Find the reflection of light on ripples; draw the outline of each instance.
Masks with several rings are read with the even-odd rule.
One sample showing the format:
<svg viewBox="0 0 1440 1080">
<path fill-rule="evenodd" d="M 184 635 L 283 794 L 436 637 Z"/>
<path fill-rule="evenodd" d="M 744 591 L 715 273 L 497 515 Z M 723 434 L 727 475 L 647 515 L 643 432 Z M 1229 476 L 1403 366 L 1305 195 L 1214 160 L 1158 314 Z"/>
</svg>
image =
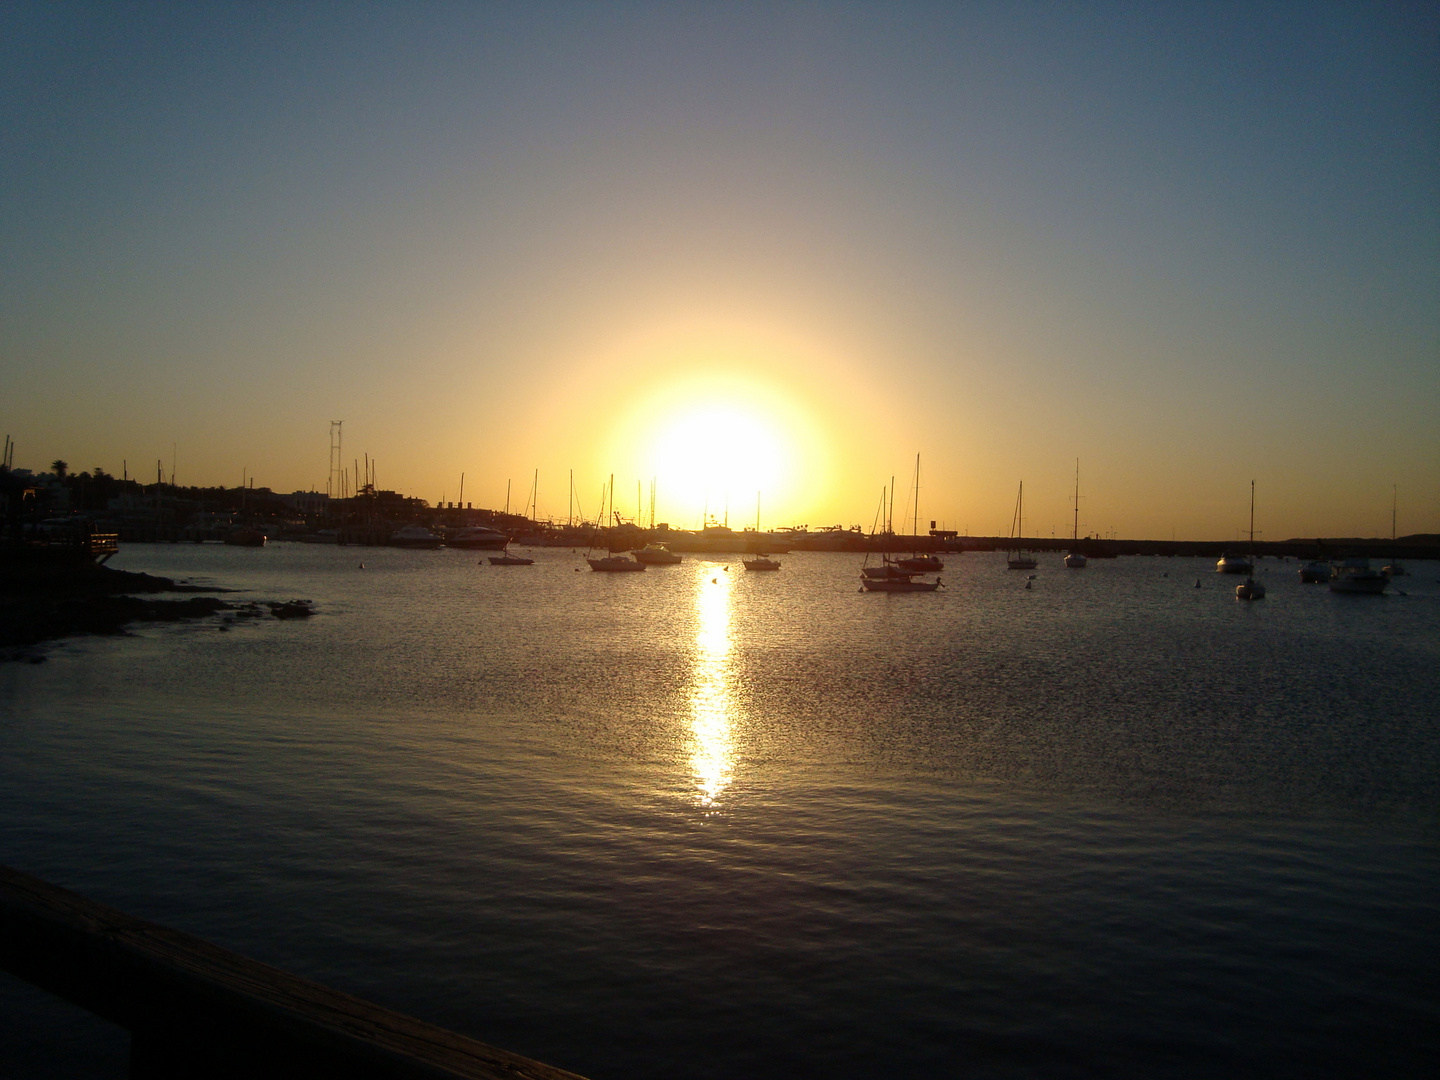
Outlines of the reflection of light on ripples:
<svg viewBox="0 0 1440 1080">
<path fill-rule="evenodd" d="M 697 801 L 702 808 L 712 808 L 732 781 L 730 673 L 729 660 L 732 644 L 730 633 L 731 574 L 697 565 L 696 592 L 697 616 L 695 658 L 693 663 L 691 696 L 693 748 L 691 765 L 697 788 Z"/>
</svg>

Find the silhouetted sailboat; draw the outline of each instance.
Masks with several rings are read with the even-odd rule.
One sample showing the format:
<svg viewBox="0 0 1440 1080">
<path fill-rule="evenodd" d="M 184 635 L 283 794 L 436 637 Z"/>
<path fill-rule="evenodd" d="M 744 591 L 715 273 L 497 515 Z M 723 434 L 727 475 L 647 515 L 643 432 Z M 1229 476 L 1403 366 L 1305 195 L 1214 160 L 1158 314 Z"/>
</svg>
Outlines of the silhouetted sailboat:
<svg viewBox="0 0 1440 1080">
<path fill-rule="evenodd" d="M 1256 581 L 1253 576 L 1247 576 L 1245 581 L 1236 587 L 1236 595 L 1238 599 L 1249 600 L 1263 599 L 1266 594 L 1264 585 Z M 1252 569 L 1254 564 L 1254 506 L 1255 482 L 1252 478 L 1251 487 L 1249 545 L 1249 559 Z"/>
<path fill-rule="evenodd" d="M 910 557 L 896 560 L 894 565 L 903 571 L 915 573 L 927 573 L 938 572 L 944 568 L 944 563 L 936 555 L 927 553 L 923 554 L 913 549 Z M 915 467 L 915 479 L 913 487 L 912 536 L 915 544 L 918 545 L 918 506 L 920 466 L 920 456 L 917 452 Z"/>
<path fill-rule="evenodd" d="M 601 557 L 591 557 L 587 554 L 586 561 L 594 572 L 625 572 L 644 571 L 647 564 L 623 555 L 613 554 Z M 613 473 L 607 488 L 610 499 L 610 503 L 613 513 Z M 599 521 L 604 521 L 605 501 L 602 497 L 601 505 L 602 515 Z M 597 533 L 600 526 L 597 522 Z"/>
<path fill-rule="evenodd" d="M 1078 548 L 1078 506 L 1079 496 L 1078 492 L 1079 460 L 1077 457 L 1075 480 L 1074 503 L 1074 521 L 1072 531 L 1072 548 L 1063 561 L 1066 568 L 1084 568 L 1087 564 L 1087 558 Z"/>
<path fill-rule="evenodd" d="M 742 560 L 744 567 L 747 571 L 778 571 L 781 567 L 781 562 L 769 558 L 761 551 L 757 550 L 753 557 Z M 758 538 L 760 534 L 760 494 L 757 490 L 757 513 L 755 530 L 758 544 Z"/>
<path fill-rule="evenodd" d="M 1012 518 L 1011 547 L 1007 554 L 1008 570 L 1031 570 L 1037 568 L 1038 562 L 1020 545 L 1023 545 L 1023 479 L 1019 485 L 1016 507 Z"/>
</svg>

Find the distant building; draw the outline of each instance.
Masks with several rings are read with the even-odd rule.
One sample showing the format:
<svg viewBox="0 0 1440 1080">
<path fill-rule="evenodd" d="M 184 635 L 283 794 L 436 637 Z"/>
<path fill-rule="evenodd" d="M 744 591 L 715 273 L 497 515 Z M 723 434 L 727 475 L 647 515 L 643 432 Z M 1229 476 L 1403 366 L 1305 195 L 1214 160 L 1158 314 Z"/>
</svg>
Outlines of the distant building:
<svg viewBox="0 0 1440 1080">
<path fill-rule="evenodd" d="M 282 503 L 303 514 L 311 515 L 323 513 L 327 507 L 330 500 L 328 494 L 320 492 L 302 491 L 296 491 L 286 495 L 280 495 L 276 496 Z"/>
</svg>

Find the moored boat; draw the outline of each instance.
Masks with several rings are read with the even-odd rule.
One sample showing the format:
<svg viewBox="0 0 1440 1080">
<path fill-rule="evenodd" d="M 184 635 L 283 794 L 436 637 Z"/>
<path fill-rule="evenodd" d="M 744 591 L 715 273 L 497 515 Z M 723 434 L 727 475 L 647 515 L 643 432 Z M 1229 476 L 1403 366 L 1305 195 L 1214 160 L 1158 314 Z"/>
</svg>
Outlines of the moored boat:
<svg viewBox="0 0 1440 1080">
<path fill-rule="evenodd" d="M 646 564 L 622 555 L 612 555 L 601 557 L 588 557 L 586 561 L 594 572 L 619 572 L 642 571 L 646 570 Z"/>
<path fill-rule="evenodd" d="M 682 562 L 682 556 L 671 551 L 664 544 L 656 543 L 649 543 L 642 548 L 632 551 L 633 557 L 638 561 L 647 565 L 674 565 Z"/>
<path fill-rule="evenodd" d="M 511 554 L 507 551 L 499 555 L 488 556 L 489 564 L 497 566 L 524 566 L 533 565 L 535 560 Z"/>
<path fill-rule="evenodd" d="M 1038 561 L 1021 546 L 1023 542 L 1023 481 L 1020 481 L 1015 512 L 1012 519 L 1011 539 L 1011 548 L 1007 555 L 1007 567 L 1011 570 L 1032 570 L 1038 567 Z"/>
<path fill-rule="evenodd" d="M 1352 557 L 1344 560 L 1332 568 L 1329 586 L 1332 592 L 1378 595 L 1384 593 L 1389 583 L 1389 578 L 1382 572 L 1371 567 L 1368 558 Z"/>
<path fill-rule="evenodd" d="M 743 566 L 748 571 L 778 571 L 781 567 L 781 563 L 761 554 L 753 558 L 743 559 Z"/>
<path fill-rule="evenodd" d="M 446 535 L 444 542 L 446 546 L 472 550 L 499 550 L 505 548 L 510 541 L 508 534 L 488 526 L 468 526 Z"/>
<path fill-rule="evenodd" d="M 1249 575 L 1253 573 L 1254 565 L 1252 560 L 1243 555 L 1224 553 L 1216 563 L 1216 572 L 1227 574 L 1244 574 Z"/>
<path fill-rule="evenodd" d="M 392 534 L 388 542 L 390 546 L 415 549 L 437 549 L 443 546 L 444 542 L 441 537 L 425 527 L 417 525 L 407 525 Z"/>
<path fill-rule="evenodd" d="M 1247 575 L 1246 580 L 1236 587 L 1236 598 L 1244 600 L 1254 600 L 1263 599 L 1266 594 L 1264 585 L 1256 581 L 1252 575 Z M 1253 565 L 1254 560 L 1253 551 L 1255 483 L 1252 478 L 1251 487 L 1249 540 L 1250 550 L 1248 557 Z"/>
<path fill-rule="evenodd" d="M 1302 583 L 1312 584 L 1325 582 L 1331 579 L 1331 565 L 1325 560 L 1314 560 L 1302 564 L 1299 570 L 1299 576 Z"/>
<path fill-rule="evenodd" d="M 1088 561 L 1086 556 L 1079 550 L 1078 531 L 1078 506 L 1079 498 L 1078 489 L 1079 467 L 1079 460 L 1077 457 L 1074 499 L 1074 515 L 1072 531 L 1072 546 L 1070 551 L 1063 560 L 1065 567 L 1073 569 L 1086 567 Z"/>
<path fill-rule="evenodd" d="M 223 539 L 225 544 L 232 546 L 261 547 L 265 546 L 267 539 L 266 533 L 258 529 L 245 527 L 238 527 L 227 532 Z"/>
<path fill-rule="evenodd" d="M 884 577 L 873 577 L 861 576 L 861 586 L 864 591 L 881 592 L 934 592 L 942 585 L 941 579 L 929 580 L 917 580 L 908 574 L 895 573 Z"/>
</svg>

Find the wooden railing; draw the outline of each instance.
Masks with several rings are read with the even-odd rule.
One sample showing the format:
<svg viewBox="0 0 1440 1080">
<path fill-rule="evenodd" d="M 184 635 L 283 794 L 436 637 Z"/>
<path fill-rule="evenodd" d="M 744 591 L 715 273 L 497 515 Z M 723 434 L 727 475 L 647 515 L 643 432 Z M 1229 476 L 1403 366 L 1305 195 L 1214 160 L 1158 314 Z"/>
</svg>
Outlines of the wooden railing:
<svg viewBox="0 0 1440 1080">
<path fill-rule="evenodd" d="M 188 934 L 135 918 L 10 868 L 0 867 L 0 967 L 131 1031 L 131 1078 L 313 1078 L 469 1078 L 473 1080 L 582 1080 L 574 1075 L 381 1007 L 229 951 Z"/>
</svg>

